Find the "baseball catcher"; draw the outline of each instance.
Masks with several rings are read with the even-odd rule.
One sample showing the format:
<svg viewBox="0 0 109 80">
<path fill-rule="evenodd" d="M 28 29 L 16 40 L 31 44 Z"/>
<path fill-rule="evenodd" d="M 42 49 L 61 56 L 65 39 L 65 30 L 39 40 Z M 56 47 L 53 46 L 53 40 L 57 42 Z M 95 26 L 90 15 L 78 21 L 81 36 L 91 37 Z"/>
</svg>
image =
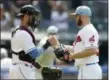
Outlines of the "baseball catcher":
<svg viewBox="0 0 109 80">
<path fill-rule="evenodd" d="M 41 48 L 37 48 L 36 46 L 36 42 L 33 32 L 36 27 L 40 24 L 41 17 L 41 13 L 34 7 L 31 5 L 24 5 L 21 9 L 19 14 L 17 15 L 19 16 L 21 20 L 21 25 L 20 23 L 19 27 L 15 28 L 12 33 L 11 43 L 12 57 L 12 62 L 13 64 L 11 68 L 10 69 L 9 73 L 10 79 L 38 79 L 35 76 L 36 71 L 41 71 L 43 79 L 46 80 L 51 80 L 51 78 L 53 78 L 52 80 L 54 79 L 55 80 L 59 80 L 61 77 L 62 71 L 59 69 L 55 69 L 57 68 L 53 69 L 48 67 L 44 67 L 39 64 L 39 63 L 35 61 L 36 57 L 39 57 L 41 54 L 42 53 L 50 46 L 53 46 L 49 43 L 50 37 L 46 42 Z"/>
</svg>

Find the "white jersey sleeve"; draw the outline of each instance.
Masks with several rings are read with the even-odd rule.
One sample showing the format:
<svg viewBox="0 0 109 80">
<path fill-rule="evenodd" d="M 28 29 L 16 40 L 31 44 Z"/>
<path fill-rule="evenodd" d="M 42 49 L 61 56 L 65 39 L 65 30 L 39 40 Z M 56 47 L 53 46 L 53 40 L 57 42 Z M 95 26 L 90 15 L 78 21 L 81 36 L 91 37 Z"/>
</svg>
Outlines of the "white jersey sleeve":
<svg viewBox="0 0 109 80">
<path fill-rule="evenodd" d="M 85 30 L 82 34 L 82 37 L 81 37 L 83 41 L 84 45 L 86 48 L 90 48 L 97 47 L 98 49 L 98 44 L 99 38 L 98 33 L 95 31 L 86 29 L 88 30 L 86 32 Z"/>
<path fill-rule="evenodd" d="M 21 34 L 22 46 L 22 47 L 26 54 L 27 53 L 31 51 L 35 48 L 35 44 L 33 43 L 32 38 L 29 33 L 28 34 L 25 30 L 22 36 Z"/>
</svg>

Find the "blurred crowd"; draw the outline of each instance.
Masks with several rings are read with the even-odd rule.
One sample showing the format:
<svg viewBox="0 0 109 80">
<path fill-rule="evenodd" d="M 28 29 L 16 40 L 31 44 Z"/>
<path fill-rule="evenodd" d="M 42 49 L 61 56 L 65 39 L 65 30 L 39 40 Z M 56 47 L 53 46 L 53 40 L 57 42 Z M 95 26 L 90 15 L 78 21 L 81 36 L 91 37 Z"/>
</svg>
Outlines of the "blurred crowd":
<svg viewBox="0 0 109 80">
<path fill-rule="evenodd" d="M 27 4 L 31 4 L 35 6 L 36 8 L 40 10 L 43 17 L 42 23 L 41 27 L 44 28 L 49 25 L 55 25 L 60 29 L 58 30 L 63 30 L 67 31 L 68 29 L 68 12 L 67 10 L 68 6 L 68 2 L 66 5 L 66 1 L 62 1 L 50 0 L 4 0 L 0 5 L 1 5 L 0 8 L 1 13 L 0 11 L 1 16 L 0 19 L 1 27 L 1 31 L 10 31 L 10 29 L 19 25 L 20 24 L 20 20 L 16 15 L 20 12 L 20 8 L 24 5 Z M 44 25 L 45 23 L 45 27 Z"/>
<path fill-rule="evenodd" d="M 39 28 L 43 30 L 47 28 L 50 25 L 54 25 L 58 27 L 56 28 L 58 28 L 60 32 L 66 32 L 72 29 L 72 25 L 76 30 L 76 26 L 74 20 L 73 23 L 70 17 L 69 18 L 69 13 L 74 11 L 77 7 L 78 6 L 84 4 L 89 6 L 92 10 L 93 14 L 93 19 L 94 17 L 93 21 L 94 23 L 97 27 L 97 29 L 101 30 L 106 28 L 107 29 L 106 25 L 104 26 L 103 26 L 106 22 L 107 24 L 107 14 L 106 9 L 107 11 L 107 5 L 103 5 L 107 3 L 108 2 L 103 1 L 103 2 L 92 1 L 78 0 L 69 0 L 65 1 L 57 0 L 2 0 L 0 3 L 0 15 L 1 31 L 10 31 L 11 29 L 12 28 L 18 26 L 20 22 L 20 19 L 16 16 L 19 12 L 21 7 L 26 4 L 30 4 L 34 5 L 37 9 L 39 9 L 43 17 L 43 19 L 42 20 Z M 97 8 L 97 6 L 99 6 L 100 4 L 100 8 Z M 103 11 L 101 12 L 101 8 Z M 100 23 L 99 25 L 97 24 Z M 101 14 L 99 13 L 103 13 Z"/>
</svg>

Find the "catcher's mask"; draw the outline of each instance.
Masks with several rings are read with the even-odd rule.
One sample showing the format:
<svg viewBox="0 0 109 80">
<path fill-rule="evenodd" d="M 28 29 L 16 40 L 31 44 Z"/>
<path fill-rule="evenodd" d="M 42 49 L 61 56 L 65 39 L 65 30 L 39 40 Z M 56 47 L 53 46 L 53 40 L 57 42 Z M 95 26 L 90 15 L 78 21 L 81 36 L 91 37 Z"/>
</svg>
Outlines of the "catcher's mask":
<svg viewBox="0 0 109 80">
<path fill-rule="evenodd" d="M 35 28 L 39 26 L 37 25 L 39 25 L 42 18 L 40 11 L 35 8 L 34 6 L 30 5 L 25 5 L 20 9 L 20 13 L 16 16 L 21 17 L 22 17 L 26 14 L 28 14 L 28 15 L 32 17 L 30 19 L 29 17 L 28 25 L 32 27 L 32 29 L 36 29 Z"/>
</svg>

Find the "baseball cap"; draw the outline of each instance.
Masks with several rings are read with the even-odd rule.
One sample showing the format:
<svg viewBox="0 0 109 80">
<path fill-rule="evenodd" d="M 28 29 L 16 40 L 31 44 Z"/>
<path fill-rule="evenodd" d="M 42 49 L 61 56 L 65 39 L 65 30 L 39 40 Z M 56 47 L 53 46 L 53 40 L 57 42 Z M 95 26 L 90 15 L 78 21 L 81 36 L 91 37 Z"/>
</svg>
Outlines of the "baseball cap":
<svg viewBox="0 0 109 80">
<path fill-rule="evenodd" d="M 76 14 L 83 15 L 92 16 L 92 14 L 91 9 L 87 6 L 83 6 L 85 5 L 77 7 L 76 11 L 74 12 L 76 13 L 71 13 L 71 15 L 78 15 Z"/>
<path fill-rule="evenodd" d="M 37 9 L 32 5 L 24 5 L 22 8 L 21 6 L 20 13 L 17 14 L 17 16 L 21 16 L 25 14 L 28 14 L 33 15 L 31 14 L 39 15 L 40 11 Z"/>
</svg>

